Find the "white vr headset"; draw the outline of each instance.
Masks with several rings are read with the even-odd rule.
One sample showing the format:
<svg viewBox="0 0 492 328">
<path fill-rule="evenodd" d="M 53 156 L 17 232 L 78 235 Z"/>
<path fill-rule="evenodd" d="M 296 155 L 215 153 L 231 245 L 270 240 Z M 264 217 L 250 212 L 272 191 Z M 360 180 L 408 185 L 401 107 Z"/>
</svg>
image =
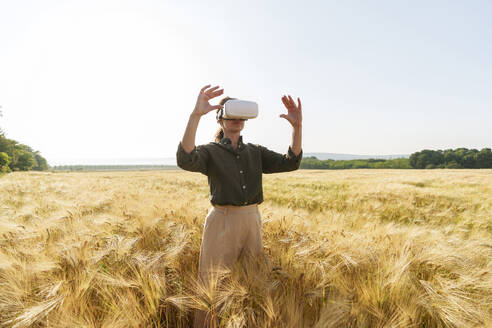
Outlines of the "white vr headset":
<svg viewBox="0 0 492 328">
<path fill-rule="evenodd" d="M 223 108 L 218 111 L 216 116 L 217 120 L 220 119 L 243 119 L 243 120 L 256 118 L 258 115 L 258 105 L 256 102 L 237 99 L 231 99 L 226 101 Z"/>
</svg>

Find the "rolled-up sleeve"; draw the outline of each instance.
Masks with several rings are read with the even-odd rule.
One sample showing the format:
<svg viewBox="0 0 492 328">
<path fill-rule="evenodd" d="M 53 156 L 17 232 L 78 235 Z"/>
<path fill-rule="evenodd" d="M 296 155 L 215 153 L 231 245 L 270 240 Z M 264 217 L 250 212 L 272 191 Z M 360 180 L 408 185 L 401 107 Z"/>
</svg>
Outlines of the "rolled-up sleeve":
<svg viewBox="0 0 492 328">
<path fill-rule="evenodd" d="M 273 173 L 293 171 L 299 168 L 302 157 L 302 151 L 296 156 L 290 146 L 289 146 L 287 154 L 281 154 L 270 150 L 263 146 L 259 146 L 261 153 L 262 163 L 262 167 L 263 173 Z"/>
<path fill-rule="evenodd" d="M 206 148 L 202 145 L 198 146 L 195 146 L 191 152 L 187 154 L 180 141 L 176 155 L 177 163 L 178 167 L 188 171 L 200 172 L 207 175 L 209 158 L 210 155 Z"/>
</svg>

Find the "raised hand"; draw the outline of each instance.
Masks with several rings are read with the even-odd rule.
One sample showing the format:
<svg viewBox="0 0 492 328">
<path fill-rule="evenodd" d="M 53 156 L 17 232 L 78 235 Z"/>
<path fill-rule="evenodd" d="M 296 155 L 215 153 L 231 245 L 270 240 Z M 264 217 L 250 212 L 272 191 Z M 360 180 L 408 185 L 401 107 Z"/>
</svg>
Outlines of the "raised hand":
<svg viewBox="0 0 492 328">
<path fill-rule="evenodd" d="M 218 86 L 213 87 L 209 89 L 210 84 L 205 86 L 201 89 L 199 94 L 197 100 L 193 113 L 194 114 L 201 116 L 211 111 L 216 109 L 223 108 L 223 105 L 210 105 L 209 100 L 222 94 L 224 90 L 222 89 L 217 90 Z"/>
<path fill-rule="evenodd" d="M 302 107 L 301 102 L 299 97 L 297 98 L 298 102 L 298 106 L 296 106 L 296 104 L 290 95 L 288 95 L 288 97 L 284 95 L 282 98 L 282 102 L 283 102 L 288 111 L 288 114 L 280 114 L 279 116 L 288 120 L 290 124 L 294 127 L 298 127 L 302 125 Z"/>
</svg>

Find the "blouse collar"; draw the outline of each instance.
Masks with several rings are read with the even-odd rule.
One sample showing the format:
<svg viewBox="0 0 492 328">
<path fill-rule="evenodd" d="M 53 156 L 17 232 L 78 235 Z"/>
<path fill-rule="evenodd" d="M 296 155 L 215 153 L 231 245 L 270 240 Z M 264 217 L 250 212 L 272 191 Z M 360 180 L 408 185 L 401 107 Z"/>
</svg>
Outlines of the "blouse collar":
<svg viewBox="0 0 492 328">
<path fill-rule="evenodd" d="M 231 140 L 229 138 L 225 137 L 224 137 L 218 142 L 221 144 L 231 144 Z M 242 139 L 242 135 L 240 135 L 238 141 L 238 145 L 242 145 L 243 143 Z"/>
</svg>

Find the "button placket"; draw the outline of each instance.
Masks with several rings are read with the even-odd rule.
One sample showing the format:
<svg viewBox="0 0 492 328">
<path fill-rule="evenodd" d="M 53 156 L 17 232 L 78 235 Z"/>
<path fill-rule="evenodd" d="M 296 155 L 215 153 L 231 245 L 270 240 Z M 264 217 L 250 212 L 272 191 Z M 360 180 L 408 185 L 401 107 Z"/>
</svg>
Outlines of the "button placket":
<svg viewBox="0 0 492 328">
<path fill-rule="evenodd" d="M 240 182 L 243 193 L 243 205 L 247 205 L 247 192 L 245 179 L 244 175 L 244 171 L 242 167 L 240 159 L 240 155 L 236 153 L 236 155 L 237 163 L 240 175 L 239 178 L 240 178 Z"/>
</svg>

